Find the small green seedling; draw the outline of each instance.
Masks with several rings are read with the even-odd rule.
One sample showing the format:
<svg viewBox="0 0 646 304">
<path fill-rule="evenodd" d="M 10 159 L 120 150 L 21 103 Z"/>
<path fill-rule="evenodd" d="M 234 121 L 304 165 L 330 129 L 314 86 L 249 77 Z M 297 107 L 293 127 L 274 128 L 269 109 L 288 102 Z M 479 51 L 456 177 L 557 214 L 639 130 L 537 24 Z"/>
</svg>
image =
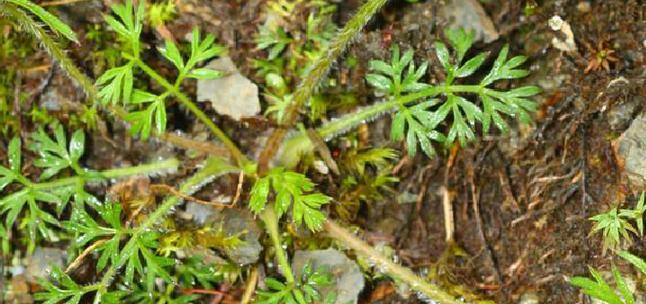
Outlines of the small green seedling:
<svg viewBox="0 0 646 304">
<path fill-rule="evenodd" d="M 334 281 L 331 273 L 321 265 L 315 270 L 309 262 L 304 265 L 301 278 L 296 284 L 285 284 L 276 279 L 269 277 L 264 281 L 269 289 L 256 292 L 258 297 L 256 303 L 261 304 L 267 304 L 290 303 L 298 304 L 319 303 L 331 304 L 336 302 L 336 294 L 330 293 L 324 300 L 317 288 L 326 287 L 332 285 Z"/>
<path fill-rule="evenodd" d="M 288 211 L 290 206 L 292 207 L 292 219 L 295 224 L 299 225 L 303 223 L 312 231 L 319 231 L 326 216 L 320 210 L 321 206 L 330 202 L 330 197 L 314 191 L 314 184 L 304 175 L 299 173 L 288 171 L 283 168 L 278 167 L 273 169 L 265 176 L 257 180 L 250 192 L 250 209 L 257 214 L 263 210 L 268 201 L 271 188 L 275 194 L 274 207 L 279 218 Z"/>
<path fill-rule="evenodd" d="M 616 288 L 611 287 L 603 278 L 599 272 L 592 268 L 590 268 L 590 272 L 594 279 L 594 280 L 584 277 L 574 277 L 570 279 L 570 284 L 581 288 L 584 293 L 594 298 L 610 304 L 632 304 L 636 303 L 636 299 L 622 275 L 613 263 L 612 268 L 612 274 L 615 282 Z M 646 275 L 646 263 L 643 259 L 632 254 L 627 251 L 622 251 L 617 254 L 630 263 L 643 274 Z"/>
<path fill-rule="evenodd" d="M 604 213 L 599 214 L 589 219 L 595 222 L 590 234 L 593 235 L 602 231 L 603 241 L 603 252 L 605 253 L 607 249 L 611 249 L 615 250 L 624 242 L 628 244 L 632 243 L 631 233 L 639 236 L 643 236 L 643 231 L 644 227 L 643 220 L 643 216 L 646 209 L 643 192 L 635 208 L 633 209 L 623 209 L 619 210 L 616 207 Z M 631 220 L 637 224 L 637 229 L 632 225 Z"/>
</svg>

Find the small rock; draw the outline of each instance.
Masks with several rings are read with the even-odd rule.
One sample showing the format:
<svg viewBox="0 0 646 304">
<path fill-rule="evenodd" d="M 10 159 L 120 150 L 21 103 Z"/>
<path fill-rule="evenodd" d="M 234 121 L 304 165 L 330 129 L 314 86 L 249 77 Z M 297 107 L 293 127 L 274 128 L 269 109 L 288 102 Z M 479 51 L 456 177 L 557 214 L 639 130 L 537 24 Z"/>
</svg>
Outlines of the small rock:
<svg viewBox="0 0 646 304">
<path fill-rule="evenodd" d="M 616 105 L 611 108 L 607 115 L 607 120 L 612 130 L 623 130 L 627 127 L 631 120 L 639 104 L 639 97 L 631 100 L 620 103 Z"/>
<path fill-rule="evenodd" d="M 215 110 L 220 114 L 227 115 L 238 121 L 243 117 L 257 115 L 260 111 L 260 104 L 258 94 L 258 87 L 252 82 L 241 74 L 229 57 L 222 57 L 212 61 L 205 67 L 225 72 L 225 76 L 216 79 L 204 80 L 198 80 L 197 87 L 197 100 L 201 102 L 210 101 Z"/>
<path fill-rule="evenodd" d="M 574 39 L 574 35 L 570 25 L 567 21 L 563 20 L 559 15 L 554 15 L 548 22 L 549 27 L 555 32 L 557 32 L 557 37 L 555 37 L 551 40 L 553 47 L 562 51 L 568 52 L 572 52 L 578 50 Z"/>
<path fill-rule="evenodd" d="M 214 209 L 211 207 L 203 204 L 199 204 L 194 202 L 187 202 L 186 207 L 186 211 L 196 223 L 203 226 L 207 219 L 214 213 Z"/>
<path fill-rule="evenodd" d="M 52 271 L 53 267 L 57 266 L 63 269 L 66 259 L 66 251 L 57 248 L 39 247 L 35 249 L 35 250 L 32 256 L 27 258 L 27 266 L 25 275 L 27 280 L 30 282 L 36 282 L 38 278 L 42 278 L 47 279 Z"/>
<path fill-rule="evenodd" d="M 245 209 L 224 209 L 215 213 L 206 221 L 217 227 L 222 226 L 226 235 L 241 235 L 240 238 L 244 243 L 231 249 L 223 250 L 227 257 L 237 264 L 245 265 L 254 263 L 258 261 L 262 247 L 259 241 L 259 238 L 262 232 L 252 217 L 249 211 Z"/>
<path fill-rule="evenodd" d="M 527 292 L 522 295 L 518 303 L 519 304 L 537 304 L 541 303 L 540 300 L 539 296 L 536 293 L 532 292 Z"/>
<path fill-rule="evenodd" d="M 454 29 L 459 28 L 463 28 L 466 30 L 475 30 L 475 41 L 483 40 L 486 44 L 498 39 L 499 35 L 493 23 L 483 8 L 477 0 L 452 0 L 440 8 L 439 13 L 443 18 L 449 20 L 449 26 Z"/>
<path fill-rule="evenodd" d="M 642 113 L 634 119 L 630 126 L 615 143 L 619 163 L 622 164 L 630 185 L 635 191 L 646 190 L 646 113 Z"/>
<path fill-rule="evenodd" d="M 324 287 L 319 290 L 322 294 L 324 299 L 329 292 L 336 292 L 336 304 L 357 303 L 359 294 L 362 290 L 364 286 L 364 279 L 358 265 L 353 261 L 349 259 L 342 253 L 334 249 L 327 249 L 325 250 L 303 251 L 296 251 L 293 258 L 292 266 L 298 278 L 302 275 L 301 271 L 306 263 L 309 261 L 314 269 L 320 266 L 326 266 L 333 275 L 337 286 Z"/>
</svg>

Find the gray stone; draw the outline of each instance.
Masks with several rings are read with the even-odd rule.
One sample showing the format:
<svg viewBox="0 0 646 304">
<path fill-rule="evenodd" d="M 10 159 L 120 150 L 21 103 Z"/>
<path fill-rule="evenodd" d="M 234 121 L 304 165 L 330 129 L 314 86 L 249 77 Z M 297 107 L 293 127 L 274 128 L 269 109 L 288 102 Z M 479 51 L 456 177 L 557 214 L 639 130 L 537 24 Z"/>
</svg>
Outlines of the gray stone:
<svg viewBox="0 0 646 304">
<path fill-rule="evenodd" d="M 540 300 L 539 296 L 536 293 L 532 292 L 525 292 L 521 297 L 518 303 L 519 304 L 537 304 L 541 303 Z"/>
<path fill-rule="evenodd" d="M 439 13 L 441 17 L 449 22 L 449 26 L 454 29 L 463 28 L 466 30 L 472 30 L 476 32 L 475 41 L 483 40 L 486 44 L 498 39 L 499 35 L 493 23 L 483 8 L 477 0 L 450 0 L 445 5 L 440 8 Z"/>
<path fill-rule="evenodd" d="M 198 224 L 203 225 L 210 216 L 214 213 L 214 209 L 211 207 L 203 204 L 199 204 L 194 202 L 187 202 L 186 207 L 186 213 L 190 214 L 192 219 Z"/>
<path fill-rule="evenodd" d="M 623 163 L 624 171 L 633 190 L 637 191 L 646 190 L 646 113 L 642 113 L 634 119 L 630 126 L 622 135 L 618 140 L 618 145 L 617 149 L 620 163 Z"/>
<path fill-rule="evenodd" d="M 304 251 L 296 251 L 293 258 L 292 266 L 297 277 L 301 276 L 304 265 L 309 261 L 314 269 L 320 266 L 326 266 L 333 275 L 337 285 L 323 288 L 319 290 L 322 294 L 324 299 L 329 292 L 336 292 L 336 304 L 357 303 L 359 294 L 362 290 L 364 286 L 364 278 L 357 264 L 348 258 L 340 251 L 333 249 L 328 249 L 324 250 Z"/>
<path fill-rule="evenodd" d="M 248 116 L 254 116 L 260 112 L 260 104 L 258 94 L 258 87 L 252 82 L 241 74 L 229 57 L 222 57 L 212 61 L 205 67 L 225 72 L 224 76 L 220 78 L 207 80 L 198 80 L 197 87 L 197 100 L 201 102 L 209 101 L 218 113 L 229 116 L 236 120 Z"/>
<path fill-rule="evenodd" d="M 612 130 L 622 130 L 626 128 L 631 121 L 633 115 L 637 109 L 639 102 L 638 98 L 637 98 L 624 102 L 622 102 L 616 105 L 611 108 L 607 115 L 607 120 Z"/>
<path fill-rule="evenodd" d="M 64 269 L 66 258 L 66 253 L 64 250 L 56 248 L 41 247 L 37 247 L 32 255 L 27 258 L 27 266 L 25 276 L 29 282 L 36 282 L 38 278 L 42 278 L 47 279 L 55 266 Z"/>
<path fill-rule="evenodd" d="M 262 231 L 252 217 L 249 211 L 245 209 L 225 209 L 214 213 L 207 221 L 210 225 L 218 227 L 220 224 L 223 227 L 225 234 L 229 236 L 239 234 L 244 243 L 231 249 L 224 250 L 225 255 L 236 264 L 245 265 L 254 263 L 258 261 L 262 247 L 259 241 L 260 236 Z"/>
</svg>

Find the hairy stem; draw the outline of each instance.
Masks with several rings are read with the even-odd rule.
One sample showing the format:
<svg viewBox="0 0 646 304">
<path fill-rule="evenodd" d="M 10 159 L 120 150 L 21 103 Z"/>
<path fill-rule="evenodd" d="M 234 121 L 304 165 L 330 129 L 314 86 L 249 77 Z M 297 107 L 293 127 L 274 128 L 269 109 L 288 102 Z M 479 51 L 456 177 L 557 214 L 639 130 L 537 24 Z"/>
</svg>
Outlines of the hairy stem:
<svg viewBox="0 0 646 304">
<path fill-rule="evenodd" d="M 368 244 L 357 238 L 350 232 L 340 226 L 331 220 L 327 220 L 324 225 L 324 229 L 328 232 L 329 236 L 361 255 L 366 257 L 380 266 L 387 275 L 406 284 L 412 289 L 423 294 L 431 300 L 438 303 L 445 304 L 452 304 L 463 303 L 456 300 L 450 295 L 437 286 L 424 280 L 418 276 L 409 269 L 398 265 L 382 255 Z"/>
<path fill-rule="evenodd" d="M 2 3 L 1 7 L 2 12 L 0 13 L 6 15 L 11 19 L 17 22 L 23 29 L 37 38 L 48 52 L 59 64 L 62 69 L 67 72 L 68 75 L 79 84 L 90 100 L 94 100 L 96 96 L 96 89 L 91 79 L 78 69 L 72 61 L 60 47 L 39 24 L 23 11 L 8 3 Z"/>
<path fill-rule="evenodd" d="M 177 97 L 182 104 L 187 108 L 203 123 L 208 127 L 211 131 L 227 148 L 238 164 L 242 166 L 250 162 L 231 139 L 196 105 L 192 102 L 190 98 L 179 90 L 179 88 L 169 82 L 162 76 L 138 58 L 133 58 L 136 64 L 147 74 L 173 95 Z"/>
<path fill-rule="evenodd" d="M 30 186 L 33 188 L 42 190 L 74 185 L 80 182 L 87 182 L 98 181 L 108 179 L 121 178 L 136 175 L 145 175 L 157 173 L 162 171 L 175 170 L 179 165 L 179 160 L 172 158 L 169 159 L 153 163 L 130 167 L 104 170 L 104 171 L 97 172 L 87 176 L 76 176 L 57 179 L 52 181 L 38 183 L 34 183 Z"/>
<path fill-rule="evenodd" d="M 187 179 L 180 185 L 179 190 L 182 194 L 190 195 L 194 193 L 206 183 L 222 175 L 234 172 L 238 169 L 225 163 L 219 159 L 215 158 L 211 158 L 207 160 L 207 164 L 192 176 Z M 176 196 L 172 196 L 165 199 L 155 211 L 148 215 L 145 221 L 138 226 L 133 228 L 132 234 L 125 247 L 134 242 L 136 242 L 138 237 L 148 230 L 171 210 L 174 206 L 180 202 L 180 198 Z M 101 295 L 106 292 L 114 277 L 123 264 L 112 264 L 103 275 L 102 279 L 97 283 L 100 287 L 94 301 L 97 304 L 101 303 Z"/>
<path fill-rule="evenodd" d="M 269 163 L 278 149 L 288 129 L 295 124 L 299 112 L 301 108 L 313 94 L 315 90 L 327 73 L 332 65 L 345 49 L 349 43 L 363 28 L 372 17 L 388 0 L 367 0 L 339 32 L 329 46 L 327 52 L 323 52 L 315 61 L 312 66 L 308 71 L 294 93 L 292 103 L 288 106 L 286 114 L 281 122 L 282 127 L 274 130 L 260 156 L 258 165 L 260 174 L 263 174 L 268 168 Z"/>
</svg>

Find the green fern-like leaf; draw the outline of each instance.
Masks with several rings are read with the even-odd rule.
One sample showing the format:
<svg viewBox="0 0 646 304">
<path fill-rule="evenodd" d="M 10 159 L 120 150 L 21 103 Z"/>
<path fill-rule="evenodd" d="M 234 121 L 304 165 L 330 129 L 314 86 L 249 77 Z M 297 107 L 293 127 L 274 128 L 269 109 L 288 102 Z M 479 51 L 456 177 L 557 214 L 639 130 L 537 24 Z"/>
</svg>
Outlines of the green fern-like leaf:
<svg viewBox="0 0 646 304">
<path fill-rule="evenodd" d="M 305 175 L 295 172 L 287 171 L 283 168 L 278 167 L 273 169 L 264 177 L 258 179 L 252 188 L 250 199 L 250 209 L 257 214 L 263 210 L 268 200 L 270 189 L 273 189 L 275 194 L 275 209 L 279 217 L 286 213 L 291 205 L 292 209 L 292 219 L 298 226 L 304 222 L 311 231 L 317 231 L 321 229 L 325 216 L 320 210 L 321 207 L 329 202 L 331 198 L 320 193 L 312 192 L 314 189 L 314 184 Z"/>
<path fill-rule="evenodd" d="M 446 74 L 445 83 L 435 86 L 424 83 L 422 79 L 426 71 L 427 63 L 423 63 L 419 68 L 415 68 L 412 50 L 408 50 L 401 57 L 398 46 L 393 46 L 391 59 L 389 63 L 379 60 L 370 61 L 371 73 L 366 75 L 366 82 L 399 103 L 397 111 L 394 115 L 391 127 L 391 138 L 396 141 L 405 140 L 410 156 L 416 155 L 418 145 L 427 156 L 432 157 L 435 153 L 432 142 L 443 142 L 447 147 L 457 140 L 463 145 L 476 138 L 476 124 L 482 124 L 484 133 L 488 131 L 492 122 L 503 132 L 509 128 L 502 115 L 515 117 L 526 124 L 531 122 L 530 112 L 536 111 L 536 104 L 528 98 L 541 92 L 536 86 L 521 87 L 507 91 L 499 91 L 487 87 L 497 80 L 521 78 L 527 75 L 529 71 L 518 68 L 527 59 L 522 55 L 507 60 L 508 46 L 503 47 L 489 72 L 477 85 L 454 84 L 456 80 L 472 76 L 481 68 L 487 57 L 488 53 L 481 53 L 466 60 L 466 55 L 473 44 L 475 33 L 462 30 L 447 30 L 444 35 L 449 42 L 451 49 L 441 41 L 435 43 L 436 55 Z M 448 133 L 444 135 L 436 131 L 444 122 L 449 124 Z M 470 99 L 465 93 L 476 94 L 480 101 Z M 438 95 L 444 95 L 444 99 L 429 99 Z"/>
</svg>

